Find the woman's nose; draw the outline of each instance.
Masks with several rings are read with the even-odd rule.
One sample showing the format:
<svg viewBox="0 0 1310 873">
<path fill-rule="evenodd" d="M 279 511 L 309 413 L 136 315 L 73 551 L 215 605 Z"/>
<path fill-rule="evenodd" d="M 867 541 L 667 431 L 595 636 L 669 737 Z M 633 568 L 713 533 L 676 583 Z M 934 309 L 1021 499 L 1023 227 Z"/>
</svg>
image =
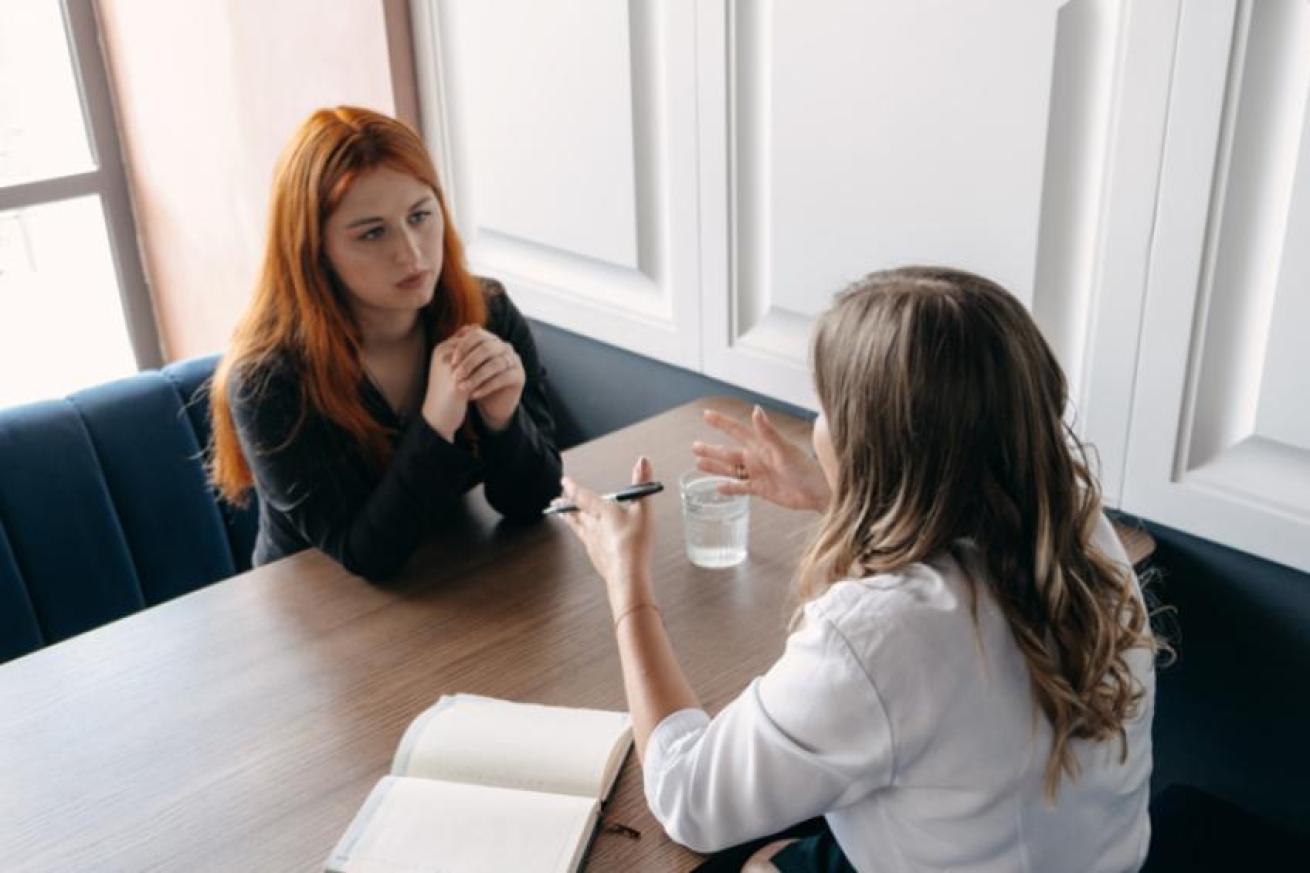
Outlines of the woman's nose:
<svg viewBox="0 0 1310 873">
<path fill-rule="evenodd" d="M 419 239 L 415 233 L 407 229 L 406 232 L 397 235 L 400 241 L 396 248 L 394 253 L 397 263 L 407 267 L 416 267 L 420 265 L 422 257 L 422 252 Z"/>
</svg>

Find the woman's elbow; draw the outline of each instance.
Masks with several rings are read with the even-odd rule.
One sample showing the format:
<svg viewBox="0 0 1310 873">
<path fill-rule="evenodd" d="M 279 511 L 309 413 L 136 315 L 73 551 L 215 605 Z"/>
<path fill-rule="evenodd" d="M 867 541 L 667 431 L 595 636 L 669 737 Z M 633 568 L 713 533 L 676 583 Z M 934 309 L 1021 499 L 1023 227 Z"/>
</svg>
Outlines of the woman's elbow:
<svg viewBox="0 0 1310 873">
<path fill-rule="evenodd" d="M 675 790 L 667 781 L 662 784 L 647 786 L 647 804 L 653 815 L 673 841 L 701 854 L 718 851 L 735 844 L 723 834 L 716 833 L 706 826 L 710 819 L 707 809 L 698 808 L 684 792 Z"/>
<path fill-rule="evenodd" d="M 363 555 L 347 552 L 340 556 L 339 561 L 345 569 L 373 585 L 384 585 L 394 579 L 407 563 L 408 554 L 387 553 L 383 552 Z"/>
<path fill-rule="evenodd" d="M 525 523 L 539 520 L 544 509 L 561 493 L 560 475 L 545 475 L 535 486 L 516 490 L 500 488 L 488 489 L 486 496 L 488 501 L 497 512 L 508 521 L 519 523 Z"/>
<path fill-rule="evenodd" d="M 656 814 L 656 818 L 660 821 L 670 839 L 691 850 L 703 854 L 717 852 L 735 845 L 735 841 L 726 839 L 725 835 L 713 833 L 702 826 L 702 822 L 686 816 L 677 816 L 667 819 Z"/>
</svg>

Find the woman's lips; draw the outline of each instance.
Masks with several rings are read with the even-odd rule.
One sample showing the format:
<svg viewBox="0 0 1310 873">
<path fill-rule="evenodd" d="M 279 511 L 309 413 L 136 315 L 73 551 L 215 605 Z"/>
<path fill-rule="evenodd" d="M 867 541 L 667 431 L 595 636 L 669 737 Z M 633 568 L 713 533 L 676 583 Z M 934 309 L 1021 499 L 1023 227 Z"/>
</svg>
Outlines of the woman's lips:
<svg viewBox="0 0 1310 873">
<path fill-rule="evenodd" d="M 423 284 L 431 273 L 429 271 L 423 270 L 409 275 L 396 283 L 396 286 L 405 290 L 414 290 Z"/>
</svg>

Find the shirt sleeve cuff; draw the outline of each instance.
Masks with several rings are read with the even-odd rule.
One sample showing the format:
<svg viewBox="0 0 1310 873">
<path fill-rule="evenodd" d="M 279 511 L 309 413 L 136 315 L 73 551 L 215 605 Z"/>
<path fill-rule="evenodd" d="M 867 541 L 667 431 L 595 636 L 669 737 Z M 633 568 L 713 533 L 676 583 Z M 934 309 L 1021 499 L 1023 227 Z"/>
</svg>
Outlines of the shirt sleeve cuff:
<svg viewBox="0 0 1310 873">
<path fill-rule="evenodd" d="M 710 718 L 704 709 L 686 708 L 675 712 L 665 717 L 652 732 L 648 740 L 644 765 L 644 780 L 648 796 L 654 782 L 688 747 L 698 741 L 710 723 Z"/>
<path fill-rule="evenodd" d="M 465 491 L 478 475 L 480 465 L 476 458 L 459 446 L 447 441 L 419 415 L 402 434 L 393 456 L 393 463 L 419 474 L 429 480 L 446 480 L 455 492 Z"/>
<path fill-rule="evenodd" d="M 494 456 L 500 458 L 514 458 L 527 440 L 527 428 L 532 427 L 533 423 L 520 403 L 515 410 L 505 428 L 499 431 L 493 431 L 480 419 L 478 420 L 480 433 L 485 445 L 488 456 Z"/>
</svg>

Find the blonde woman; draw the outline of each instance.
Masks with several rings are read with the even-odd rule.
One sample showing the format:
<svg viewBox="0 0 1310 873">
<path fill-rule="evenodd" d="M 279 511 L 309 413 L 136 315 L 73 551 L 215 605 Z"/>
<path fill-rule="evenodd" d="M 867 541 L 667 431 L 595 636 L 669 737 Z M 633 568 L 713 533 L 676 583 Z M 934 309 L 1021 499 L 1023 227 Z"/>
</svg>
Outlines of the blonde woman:
<svg viewBox="0 0 1310 873">
<path fill-rule="evenodd" d="M 565 479 L 564 489 L 584 510 L 567 519 L 607 584 L 649 805 L 672 838 L 698 851 L 715 851 L 824 815 L 828 830 L 801 841 L 767 846 L 749 862 L 759 869 L 1018 871 L 1136 871 L 1147 853 L 1155 647 L 1137 580 L 1105 516 L 1080 445 L 1065 425 L 1067 390 L 1059 366 L 1025 309 L 1000 286 L 977 276 L 949 269 L 915 267 L 872 274 L 846 290 L 816 325 L 812 373 L 822 410 L 812 430 L 816 461 L 778 435 L 758 409 L 751 423 L 712 419 L 735 444 L 694 446 L 703 469 L 736 475 L 733 487 L 789 507 L 821 512 L 817 534 L 797 573 L 799 609 L 783 656 L 713 719 L 701 709 L 669 643 L 650 581 L 651 522 L 644 504 L 616 505 Z M 644 458 L 633 469 L 634 482 L 653 475 Z"/>
</svg>

